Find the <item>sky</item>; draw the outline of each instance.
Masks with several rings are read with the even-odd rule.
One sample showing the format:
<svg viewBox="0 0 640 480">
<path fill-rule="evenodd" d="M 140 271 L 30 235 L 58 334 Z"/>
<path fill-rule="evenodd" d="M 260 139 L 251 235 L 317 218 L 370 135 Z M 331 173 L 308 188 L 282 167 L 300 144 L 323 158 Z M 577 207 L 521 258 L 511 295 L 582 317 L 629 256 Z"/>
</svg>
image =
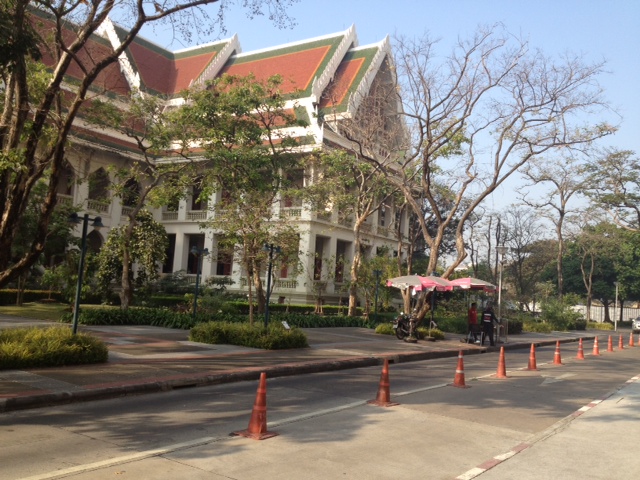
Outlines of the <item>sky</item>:
<svg viewBox="0 0 640 480">
<path fill-rule="evenodd" d="M 621 116 L 611 117 L 610 121 L 620 124 L 619 132 L 605 139 L 602 146 L 612 147 L 640 152 L 640 44 L 640 0 L 630 0 L 431 0 L 301 0 L 288 10 L 297 23 L 296 27 L 280 30 L 264 17 L 248 19 L 245 11 L 238 6 L 231 8 L 225 20 L 227 32 L 222 38 L 227 38 L 237 33 L 244 52 L 260 49 L 343 31 L 355 24 L 360 46 L 378 42 L 388 36 L 401 35 L 409 37 L 419 37 L 426 33 L 432 38 L 440 39 L 441 46 L 451 48 L 458 38 L 468 38 L 479 25 L 490 25 L 500 22 L 511 32 L 528 40 L 532 48 L 537 48 L 552 57 L 568 52 L 583 55 L 586 62 L 606 61 L 607 73 L 598 79 L 605 90 L 605 97 Z M 513 197 L 517 178 L 495 193 L 486 206 L 489 210 L 502 208 L 501 201 Z M 172 50 L 193 46 L 169 42 L 170 38 L 157 30 L 153 33 L 145 31 L 142 36 Z"/>
</svg>

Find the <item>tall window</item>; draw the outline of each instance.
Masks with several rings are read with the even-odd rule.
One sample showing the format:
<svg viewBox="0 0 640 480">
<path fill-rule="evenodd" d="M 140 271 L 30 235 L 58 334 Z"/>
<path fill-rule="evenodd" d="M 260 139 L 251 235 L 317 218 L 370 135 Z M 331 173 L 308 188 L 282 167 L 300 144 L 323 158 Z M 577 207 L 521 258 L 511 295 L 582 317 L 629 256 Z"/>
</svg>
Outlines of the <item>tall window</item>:
<svg viewBox="0 0 640 480">
<path fill-rule="evenodd" d="M 229 276 L 232 274 L 233 260 L 233 254 L 227 251 L 219 250 L 217 256 L 216 275 L 225 276 Z"/>
<path fill-rule="evenodd" d="M 109 185 L 110 183 L 108 173 L 101 167 L 92 173 L 89 177 L 89 199 L 94 200 L 107 200 L 109 196 Z"/>
<path fill-rule="evenodd" d="M 195 247 L 201 250 L 204 248 L 204 241 L 205 239 L 204 234 L 196 234 L 194 235 L 189 235 L 188 251 L 187 272 L 189 274 L 197 274 L 199 262 L 199 258 L 195 256 L 190 253 L 192 248 Z"/>
<path fill-rule="evenodd" d="M 173 265 L 175 252 L 176 234 L 167 234 L 168 241 L 168 245 L 166 251 L 166 258 L 162 268 L 162 273 L 173 273 Z"/>
<path fill-rule="evenodd" d="M 206 210 L 207 206 L 207 202 L 206 199 L 202 200 L 201 196 L 203 192 L 203 177 L 198 177 L 195 181 L 192 188 L 191 209 L 197 211 L 202 210 Z"/>
</svg>

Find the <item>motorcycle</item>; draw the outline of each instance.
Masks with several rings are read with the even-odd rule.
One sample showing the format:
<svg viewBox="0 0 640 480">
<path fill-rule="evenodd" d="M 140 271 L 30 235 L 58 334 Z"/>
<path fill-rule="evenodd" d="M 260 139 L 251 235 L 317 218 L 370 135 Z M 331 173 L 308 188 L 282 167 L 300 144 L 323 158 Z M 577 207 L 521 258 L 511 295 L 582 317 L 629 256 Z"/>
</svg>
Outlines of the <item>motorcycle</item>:
<svg viewBox="0 0 640 480">
<path fill-rule="evenodd" d="M 396 318 L 393 322 L 393 327 L 395 331 L 396 336 L 399 340 L 403 340 L 407 337 L 414 337 L 415 327 L 417 322 L 414 316 L 412 315 L 401 312 Z"/>
</svg>

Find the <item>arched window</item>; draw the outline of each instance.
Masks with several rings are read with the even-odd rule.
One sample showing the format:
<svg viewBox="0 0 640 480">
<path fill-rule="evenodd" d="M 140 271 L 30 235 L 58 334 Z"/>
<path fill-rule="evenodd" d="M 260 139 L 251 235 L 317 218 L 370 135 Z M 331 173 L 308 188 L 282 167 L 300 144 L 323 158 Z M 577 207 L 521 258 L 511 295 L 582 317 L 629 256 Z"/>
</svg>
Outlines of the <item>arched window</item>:
<svg viewBox="0 0 640 480">
<path fill-rule="evenodd" d="M 137 204 L 140 194 L 140 187 L 137 181 L 133 179 L 130 179 L 125 183 L 122 195 L 122 202 L 124 206 L 129 207 L 133 207 Z"/>
<path fill-rule="evenodd" d="M 107 172 L 101 167 L 92 173 L 89 177 L 89 199 L 94 200 L 108 200 L 109 196 L 109 187 L 110 181 Z"/>
<path fill-rule="evenodd" d="M 62 167 L 60 176 L 56 191 L 59 195 L 72 196 L 73 194 L 73 189 L 75 177 L 75 173 L 72 167 L 65 161 Z"/>
</svg>

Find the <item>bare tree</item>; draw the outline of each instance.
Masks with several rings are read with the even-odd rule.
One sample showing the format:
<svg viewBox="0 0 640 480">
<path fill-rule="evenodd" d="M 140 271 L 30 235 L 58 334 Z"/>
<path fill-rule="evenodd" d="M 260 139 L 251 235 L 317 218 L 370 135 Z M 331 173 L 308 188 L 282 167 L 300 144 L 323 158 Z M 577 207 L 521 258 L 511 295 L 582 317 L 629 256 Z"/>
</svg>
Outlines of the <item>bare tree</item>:
<svg viewBox="0 0 640 480">
<path fill-rule="evenodd" d="M 94 0 L 90 1 L 14 0 L 0 5 L 3 23 L 11 28 L 0 44 L 0 82 L 5 86 L 0 93 L 3 109 L 0 118 L 0 250 L 0 285 L 4 285 L 34 264 L 43 250 L 52 213 L 56 203 L 56 191 L 61 175 L 68 139 L 75 121 L 91 88 L 108 89 L 106 72 L 114 64 L 144 26 L 156 22 L 169 22 L 174 28 L 174 32 L 189 35 L 196 33 L 210 35 L 219 23 L 206 21 L 208 15 L 204 7 L 219 0 L 161 0 L 154 2 L 139 0 Z M 16 226 L 27 205 L 34 186 L 41 178 L 48 181 L 48 192 L 42 204 L 37 228 L 29 248 L 17 261 L 12 263 L 9 254 L 16 235 Z M 286 9 L 294 0 L 249 0 L 242 3 L 251 16 L 265 12 L 278 23 L 287 22 Z M 92 41 L 96 32 L 110 16 L 128 29 L 118 45 L 111 49 L 98 48 Z M 217 19 L 222 23 L 227 5 L 221 1 Z M 75 77 L 72 83 L 65 82 L 72 71 Z"/>
<path fill-rule="evenodd" d="M 535 190 L 536 199 L 532 198 L 530 194 L 526 193 L 521 197 L 524 203 L 534 208 L 544 217 L 551 221 L 555 228 L 557 243 L 556 265 L 557 273 L 557 296 L 561 299 L 564 291 L 563 278 L 563 258 L 565 251 L 565 235 L 564 228 L 567 217 L 573 212 L 569 207 L 570 200 L 583 191 L 586 185 L 586 166 L 574 155 L 563 155 L 558 158 L 535 158 L 528 163 L 523 170 L 524 175 L 530 182 L 528 186 L 538 186 L 542 184 L 550 184 L 552 188 L 544 192 L 539 189 Z"/>
<path fill-rule="evenodd" d="M 589 166 L 589 173 L 590 195 L 594 201 L 610 215 L 615 223 L 624 228 L 631 231 L 640 231 L 640 160 L 633 151 L 625 150 L 618 150 L 609 148 L 593 159 Z"/>
<path fill-rule="evenodd" d="M 581 149 L 596 139 L 613 132 L 616 128 L 591 118 L 587 123 L 584 118 L 606 108 L 597 79 L 603 68 L 604 63 L 586 64 L 578 57 L 565 56 L 553 60 L 536 51 L 532 53 L 526 43 L 495 27 L 480 29 L 469 41 L 460 40 L 449 55 L 444 56 L 436 50 L 437 44 L 428 37 L 412 40 L 402 37 L 396 39 L 396 63 L 397 87 L 394 91 L 402 101 L 402 112 L 410 132 L 409 143 L 401 155 L 380 156 L 378 146 L 357 138 L 361 156 L 378 165 L 407 197 L 413 211 L 419 216 L 424 207 L 416 199 L 424 199 L 436 216 L 436 227 L 431 233 L 425 221 L 421 223 L 422 234 L 430 251 L 429 271 L 433 271 L 438 263 L 445 230 L 452 227 L 456 230 L 456 257 L 442 275 L 447 278 L 467 255 L 463 236 L 465 225 L 477 207 L 508 178 L 531 160 L 559 149 Z M 445 212 L 438 207 L 438 197 L 445 187 L 451 199 Z M 421 319 L 430 308 L 425 304 L 418 313 Z"/>
</svg>

